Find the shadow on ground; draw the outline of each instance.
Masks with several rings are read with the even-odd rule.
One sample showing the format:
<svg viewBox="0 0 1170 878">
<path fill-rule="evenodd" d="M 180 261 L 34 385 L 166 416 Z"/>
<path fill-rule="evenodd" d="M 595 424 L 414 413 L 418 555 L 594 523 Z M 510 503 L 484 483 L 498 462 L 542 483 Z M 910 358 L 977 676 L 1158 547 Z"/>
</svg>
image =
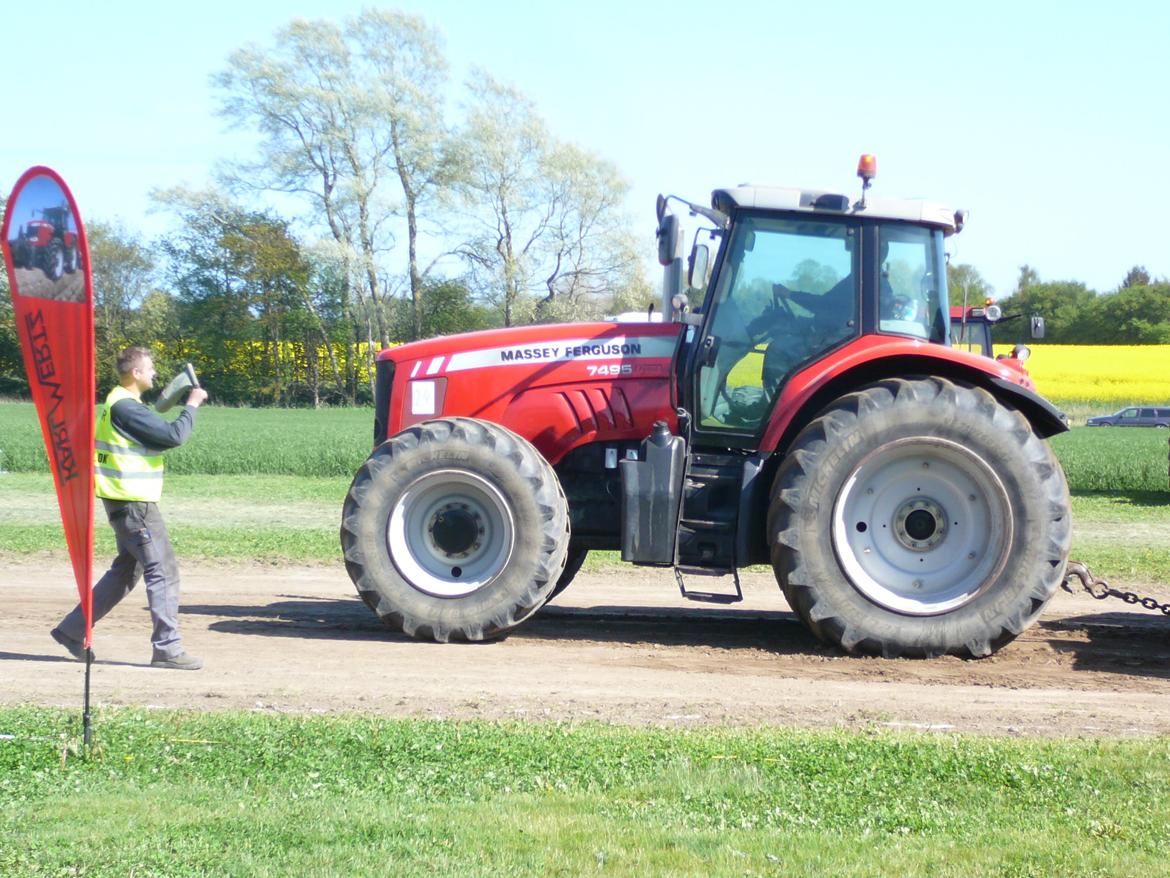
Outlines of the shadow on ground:
<svg viewBox="0 0 1170 878">
<path fill-rule="evenodd" d="M 791 614 L 778 612 L 749 612 L 740 610 L 610 606 L 584 609 L 548 606 L 507 636 L 511 641 L 571 641 L 628 644 L 656 643 L 665 646 L 697 646 L 721 649 L 756 648 L 780 654 L 837 655 L 841 653 L 820 644 Z M 410 638 L 383 625 L 359 599 L 329 599 L 284 595 L 281 600 L 262 606 L 216 605 L 188 605 L 181 608 L 182 614 L 218 617 L 208 627 L 213 631 L 239 635 L 369 641 L 415 642 Z"/>
<path fill-rule="evenodd" d="M 1057 653 L 1071 659 L 1073 670 L 1117 674 L 1170 681 L 1170 617 L 1146 612 L 1109 612 L 1041 622 L 1041 629 L 1057 633 L 1079 633 L 1083 639 L 1056 637 L 1049 643 Z"/>
</svg>

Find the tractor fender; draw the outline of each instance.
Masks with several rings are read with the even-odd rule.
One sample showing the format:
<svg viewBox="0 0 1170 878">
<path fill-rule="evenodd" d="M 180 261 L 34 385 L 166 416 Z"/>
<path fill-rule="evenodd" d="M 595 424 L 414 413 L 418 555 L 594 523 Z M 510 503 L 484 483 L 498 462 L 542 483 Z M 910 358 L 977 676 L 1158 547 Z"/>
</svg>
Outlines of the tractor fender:
<svg viewBox="0 0 1170 878">
<path fill-rule="evenodd" d="M 1040 438 L 1047 438 L 1068 429 L 1067 417 L 1046 399 L 1021 385 L 1020 380 L 1027 377 L 1016 370 L 981 355 L 957 349 L 905 339 L 869 336 L 861 338 L 789 377 L 774 408 L 772 418 L 761 440 L 760 449 L 763 453 L 783 452 L 803 427 L 837 398 L 879 380 L 898 377 L 935 375 L 980 386 L 1023 414 Z"/>
<path fill-rule="evenodd" d="M 981 387 L 1024 415 L 1038 436 L 1044 439 L 1068 430 L 1068 418 L 1048 400 L 1017 383 L 1020 373 L 981 355 L 935 345 L 885 339 L 875 342 L 863 338 L 791 377 L 782 392 L 757 453 L 746 459 L 739 503 L 739 521 L 752 523 L 739 529 L 736 555 L 744 564 L 766 563 L 767 545 L 763 522 L 773 479 L 785 453 L 802 429 L 838 398 L 884 378 L 935 375 Z"/>
</svg>

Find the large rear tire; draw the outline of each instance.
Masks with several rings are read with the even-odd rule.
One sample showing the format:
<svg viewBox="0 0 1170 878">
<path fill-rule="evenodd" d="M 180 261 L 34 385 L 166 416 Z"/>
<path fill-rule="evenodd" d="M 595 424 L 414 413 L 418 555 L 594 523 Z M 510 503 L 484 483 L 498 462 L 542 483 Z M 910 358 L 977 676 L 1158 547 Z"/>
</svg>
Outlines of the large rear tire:
<svg viewBox="0 0 1170 878">
<path fill-rule="evenodd" d="M 768 521 L 773 567 L 790 605 L 814 633 L 846 650 L 891 656 L 988 655 L 1021 633 L 1036 619 L 1061 582 L 1071 536 L 1069 497 L 1063 471 L 1047 444 L 1037 437 L 1024 417 L 982 389 L 937 378 L 887 380 L 841 398 L 799 434 L 775 479 Z"/>
<path fill-rule="evenodd" d="M 546 602 L 564 568 L 569 532 L 567 503 L 555 471 L 528 441 L 497 424 L 466 418 L 446 418 L 413 425 L 376 448 L 354 477 L 343 508 L 341 539 L 347 569 L 361 597 L 387 625 L 423 639 L 476 641 L 499 636 L 528 618 Z"/>
</svg>

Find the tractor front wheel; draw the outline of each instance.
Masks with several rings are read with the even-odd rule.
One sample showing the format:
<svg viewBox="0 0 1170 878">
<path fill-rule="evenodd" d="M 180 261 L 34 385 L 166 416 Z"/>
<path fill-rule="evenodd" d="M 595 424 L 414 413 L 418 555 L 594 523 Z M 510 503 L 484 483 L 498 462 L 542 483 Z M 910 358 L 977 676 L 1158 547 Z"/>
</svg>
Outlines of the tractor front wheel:
<svg viewBox="0 0 1170 878">
<path fill-rule="evenodd" d="M 466 418 L 450 418 L 423 422 L 400 433 L 376 448 L 356 474 L 343 507 L 341 539 L 347 569 L 361 597 L 387 625 L 424 639 L 476 641 L 499 636 L 529 617 L 546 602 L 564 568 L 569 531 L 567 503 L 555 471 L 528 441 L 497 424 Z"/>
<path fill-rule="evenodd" d="M 800 433 L 776 477 L 768 522 L 774 569 L 791 607 L 816 635 L 849 651 L 887 655 L 987 655 L 1017 636 L 1036 619 L 1062 579 L 1071 535 L 1068 489 L 1060 465 L 1023 416 L 981 389 L 938 378 L 887 380 L 841 398 Z"/>
<path fill-rule="evenodd" d="M 62 278 L 65 266 L 65 258 L 63 246 L 58 241 L 54 241 L 48 245 L 43 258 L 43 272 L 50 281 L 55 282 Z"/>
</svg>

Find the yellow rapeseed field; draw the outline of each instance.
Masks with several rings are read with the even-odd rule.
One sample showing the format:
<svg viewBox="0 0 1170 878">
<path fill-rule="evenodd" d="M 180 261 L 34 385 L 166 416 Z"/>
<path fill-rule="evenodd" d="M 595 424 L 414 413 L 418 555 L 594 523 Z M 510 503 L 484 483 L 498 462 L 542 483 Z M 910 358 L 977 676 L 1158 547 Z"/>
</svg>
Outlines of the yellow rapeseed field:
<svg viewBox="0 0 1170 878">
<path fill-rule="evenodd" d="M 1170 345 L 1110 346 L 1030 344 L 1032 355 L 1027 365 L 1040 393 L 1054 400 L 1101 403 L 1117 407 L 1133 403 L 1170 405 Z M 995 346 L 996 354 L 1008 352 L 1011 346 Z"/>
</svg>

